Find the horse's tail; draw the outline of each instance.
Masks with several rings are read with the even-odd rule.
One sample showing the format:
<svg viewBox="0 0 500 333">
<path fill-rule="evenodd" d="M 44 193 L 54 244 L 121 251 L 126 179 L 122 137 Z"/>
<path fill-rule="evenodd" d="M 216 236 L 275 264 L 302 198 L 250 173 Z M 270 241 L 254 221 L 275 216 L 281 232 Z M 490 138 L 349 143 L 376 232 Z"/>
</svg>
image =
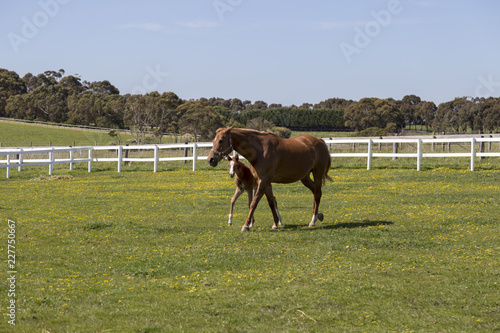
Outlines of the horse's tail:
<svg viewBox="0 0 500 333">
<path fill-rule="evenodd" d="M 327 168 L 326 169 L 323 176 L 322 183 L 324 185 L 326 184 L 326 180 L 333 181 L 333 180 L 328 174 L 328 172 L 331 166 L 331 158 L 332 157 L 328 156 Z"/>
<path fill-rule="evenodd" d="M 331 166 L 331 158 L 328 147 L 324 141 L 322 140 L 324 145 L 326 149 L 327 162 L 327 166 L 323 175 L 322 182 L 323 186 L 324 185 L 326 184 L 326 180 L 333 181 L 333 180 L 328 174 L 328 172 Z"/>
</svg>

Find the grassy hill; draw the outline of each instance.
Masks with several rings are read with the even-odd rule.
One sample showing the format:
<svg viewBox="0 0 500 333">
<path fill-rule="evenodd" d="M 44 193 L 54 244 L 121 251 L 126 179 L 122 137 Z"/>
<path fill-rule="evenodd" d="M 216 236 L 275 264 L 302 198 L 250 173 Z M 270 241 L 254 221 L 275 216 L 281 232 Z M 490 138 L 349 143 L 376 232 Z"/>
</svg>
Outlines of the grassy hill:
<svg viewBox="0 0 500 333">
<path fill-rule="evenodd" d="M 103 131 L 54 126 L 39 124 L 33 124 L 9 121 L 0 121 L 0 146 L 5 147 L 28 146 L 76 146 L 99 145 L 107 145 L 117 143 L 119 139 L 122 143 L 133 139 L 131 134 L 126 132 L 120 133 L 118 138 L 111 137 L 106 130 L 101 130 Z M 293 136 L 304 134 L 310 134 L 319 137 L 329 137 L 346 136 L 346 133 L 318 132 L 293 132 Z M 173 143 L 176 139 L 172 136 L 164 136 L 161 143 Z M 182 141 L 186 140 L 183 137 Z"/>
<path fill-rule="evenodd" d="M 20 123 L 7 121 L 0 121 L 0 142 L 3 147 L 20 146 L 70 146 L 96 145 L 105 145 L 113 142 L 117 142 L 117 140 L 108 135 L 106 131 L 84 130 L 45 125 Z M 121 135 L 122 142 L 131 138 L 130 134 L 123 133 Z"/>
</svg>

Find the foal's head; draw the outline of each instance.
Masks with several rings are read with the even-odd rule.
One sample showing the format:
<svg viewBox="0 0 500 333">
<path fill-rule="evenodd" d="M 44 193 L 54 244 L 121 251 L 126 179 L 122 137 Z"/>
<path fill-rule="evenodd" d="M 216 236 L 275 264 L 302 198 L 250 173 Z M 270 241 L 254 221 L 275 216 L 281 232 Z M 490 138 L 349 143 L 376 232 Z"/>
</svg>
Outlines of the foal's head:
<svg viewBox="0 0 500 333">
<path fill-rule="evenodd" d="M 232 178 L 239 173 L 241 166 L 242 168 L 242 164 L 239 160 L 239 156 L 237 155 L 233 157 L 228 156 L 227 158 L 228 160 L 229 170 L 229 174 L 231 178 Z"/>
<path fill-rule="evenodd" d="M 233 128 L 231 127 L 227 128 L 222 128 L 217 130 L 216 135 L 213 141 L 213 146 L 208 156 L 207 160 L 209 164 L 213 167 L 217 166 L 219 161 L 232 152 L 233 148 L 232 144 L 232 140 L 230 130 Z"/>
</svg>

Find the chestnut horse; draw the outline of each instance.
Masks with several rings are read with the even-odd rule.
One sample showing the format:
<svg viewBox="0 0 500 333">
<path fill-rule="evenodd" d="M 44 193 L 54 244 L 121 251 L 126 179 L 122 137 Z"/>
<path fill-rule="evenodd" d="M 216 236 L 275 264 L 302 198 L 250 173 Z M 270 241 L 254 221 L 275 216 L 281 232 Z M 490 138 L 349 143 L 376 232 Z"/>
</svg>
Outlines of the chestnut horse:
<svg viewBox="0 0 500 333">
<path fill-rule="evenodd" d="M 233 157 L 227 156 L 229 167 L 229 177 L 234 178 L 234 182 L 236 186 L 236 190 L 231 200 L 230 210 L 228 224 L 232 226 L 232 221 L 234 205 L 236 201 L 245 190 L 248 195 L 248 201 L 249 209 L 258 186 L 258 177 L 254 168 L 250 165 L 248 166 L 239 160 L 239 156 L 237 155 Z M 279 225 L 282 226 L 282 220 L 277 205 L 276 199 L 274 197 L 276 212 L 279 218 Z M 252 218 L 249 227 L 252 227 L 255 222 L 253 216 Z"/>
<path fill-rule="evenodd" d="M 314 226 L 318 219 L 322 220 L 322 214 L 318 213 L 319 206 L 322 194 L 322 186 L 327 179 L 332 180 L 327 174 L 331 164 L 330 152 L 324 141 L 309 135 L 303 135 L 287 139 L 283 139 L 276 135 L 259 131 L 229 127 L 217 130 L 207 161 L 213 167 L 217 166 L 219 161 L 234 150 L 247 159 L 254 168 L 259 178 L 258 188 L 250 206 L 250 212 L 241 231 L 248 231 L 250 223 L 260 199 L 265 194 L 273 215 L 274 221 L 273 229 L 278 229 L 279 218 L 276 213 L 271 183 L 292 183 L 300 180 L 303 184 L 313 192 L 314 197 L 313 216 L 309 226 Z M 312 172 L 314 181 L 309 177 Z"/>
</svg>

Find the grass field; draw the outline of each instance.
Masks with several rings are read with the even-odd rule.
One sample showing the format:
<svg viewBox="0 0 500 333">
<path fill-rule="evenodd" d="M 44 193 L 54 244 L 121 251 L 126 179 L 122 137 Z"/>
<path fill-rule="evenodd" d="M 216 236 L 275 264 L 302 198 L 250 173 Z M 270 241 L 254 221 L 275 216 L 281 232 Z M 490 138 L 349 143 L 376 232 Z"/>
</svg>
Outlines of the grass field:
<svg viewBox="0 0 500 333">
<path fill-rule="evenodd" d="M 54 126 L 47 126 L 40 124 L 28 124 L 9 121 L 0 121 L 0 140 L 1 146 L 5 147 L 24 146 L 22 147 L 33 146 L 85 146 L 119 144 L 117 143 L 125 144 L 130 142 L 133 138 L 130 132 L 119 132 L 118 137 L 114 138 L 108 135 L 108 131 L 87 130 Z M 176 138 L 172 136 L 162 136 L 162 143 L 174 143 Z M 180 142 L 185 141 L 185 137 L 179 137 L 176 139 Z M 151 137 L 152 142 L 158 143 L 158 139 Z"/>
<path fill-rule="evenodd" d="M 130 132 L 120 132 L 118 137 L 114 138 L 108 135 L 108 131 L 91 130 L 36 124 L 31 124 L 12 121 L 0 121 L 0 143 L 2 147 L 29 146 L 77 146 L 100 145 L 121 144 L 129 143 L 133 138 Z M 173 137 L 175 136 L 162 136 L 162 143 L 174 143 L 194 140 L 191 138 L 188 139 L 184 136 Z M 349 136 L 349 133 L 315 132 L 307 132 L 309 134 L 319 137 Z M 292 132 L 293 136 L 305 133 L 305 132 Z M 152 142 L 157 143 L 159 140 L 152 137 Z"/>
<path fill-rule="evenodd" d="M 155 173 L 143 171 L 125 172 L 104 171 L 88 174 L 83 167 L 71 172 L 57 168 L 54 178 L 41 177 L 35 168 L 21 172 L 24 177 L 0 181 L 0 216 L 4 227 L 0 239 L 4 262 L 0 275 L 2 297 L 0 332 L 12 331 L 7 318 L 7 219 L 16 221 L 16 332 L 377 332 L 490 332 L 500 330 L 500 244 L 499 209 L 500 173 L 495 170 L 470 171 L 441 168 L 424 171 L 380 169 L 369 171 L 358 169 L 334 169 L 329 172 L 335 181 L 326 185 L 321 205 L 326 220 L 312 229 L 307 227 L 311 215 L 312 195 L 300 184 L 273 186 L 286 227 L 277 232 L 271 232 L 272 218 L 267 205 L 260 205 L 256 216 L 257 226 L 249 233 L 239 232 L 247 211 L 244 197 L 236 205 L 235 226 L 226 226 L 230 198 L 235 188 L 224 169 L 195 171 L 181 170 Z"/>
<path fill-rule="evenodd" d="M 6 180 L 0 168 L 0 220 L 3 225 L 0 246 L 4 264 L 0 270 L 0 332 L 337 332 L 491 332 L 500 330 L 500 228 L 499 223 L 500 159 L 491 157 L 477 163 L 475 172 L 468 172 L 469 158 L 424 160 L 421 172 L 415 171 L 415 159 L 374 159 L 371 171 L 365 171 L 366 159 L 333 159 L 330 174 L 335 180 L 325 186 L 321 208 L 326 220 L 313 228 L 307 228 L 311 216 L 312 196 L 301 184 L 275 185 L 274 189 L 285 224 L 278 232 L 271 231 L 272 216 L 264 200 L 256 213 L 256 227 L 248 234 L 239 231 L 248 211 L 245 197 L 239 200 L 235 209 L 235 226 L 227 227 L 227 215 L 234 186 L 223 163 L 214 170 L 201 160 L 195 173 L 181 163 L 160 163 L 158 174 L 152 172 L 152 163 L 135 163 L 116 173 L 116 163 L 95 163 L 92 174 L 86 173 L 86 164 L 78 164 L 71 173 L 66 165 L 56 166 L 53 177 L 48 176 L 47 167 L 25 167 L 22 172 L 11 170 L 11 178 Z M 0 134 L 14 140 L 12 145 L 22 145 L 26 141 L 77 141 L 96 132 L 55 129 L 30 125 L 4 126 L 0 123 Z M 15 298 L 9 296 L 8 220 L 15 221 L 16 262 Z M 10 326 L 7 307 L 14 298 L 16 302 L 16 327 Z"/>
</svg>

